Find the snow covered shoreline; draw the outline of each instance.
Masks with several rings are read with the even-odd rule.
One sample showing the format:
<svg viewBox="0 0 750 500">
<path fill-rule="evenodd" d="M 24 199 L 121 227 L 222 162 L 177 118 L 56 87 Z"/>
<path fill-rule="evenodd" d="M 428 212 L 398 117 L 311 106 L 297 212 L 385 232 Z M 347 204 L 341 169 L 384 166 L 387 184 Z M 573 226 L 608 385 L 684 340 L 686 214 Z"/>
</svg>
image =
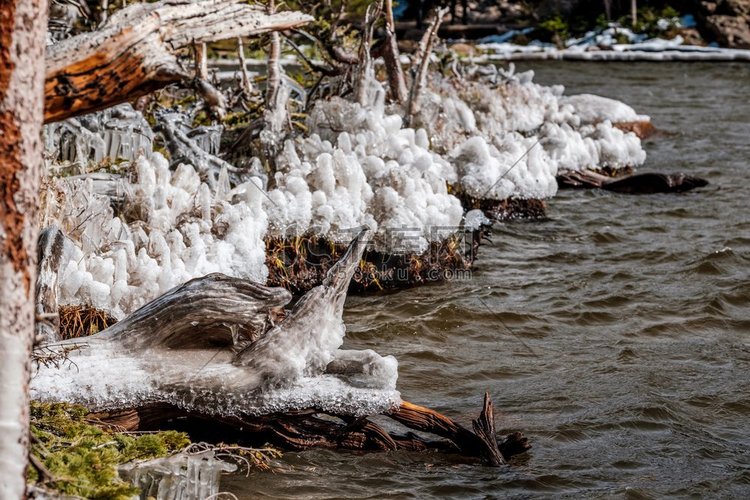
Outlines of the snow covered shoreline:
<svg viewBox="0 0 750 500">
<path fill-rule="evenodd" d="M 286 286 L 288 259 L 305 259 L 312 247 L 302 250 L 299 245 L 316 237 L 333 245 L 349 242 L 352 227 L 367 226 L 374 230 L 372 249 L 384 257 L 403 255 L 414 284 L 426 279 L 418 273 L 433 269 L 425 261 L 416 266 L 408 262 L 436 248 L 455 248 L 447 244 L 464 225 L 464 212 L 487 204 L 534 203 L 552 198 L 557 192 L 556 176 L 561 172 L 588 169 L 631 169 L 644 163 L 646 154 L 637 135 L 617 128 L 618 123 L 649 123 L 649 118 L 621 102 L 593 95 L 566 96 L 561 86 L 546 87 L 533 82 L 533 72 L 517 73 L 512 68 L 488 73 L 479 67 L 460 80 L 434 75 L 414 125 L 406 127 L 398 109 L 386 106 L 384 86 L 372 79 L 366 106 L 337 97 L 317 102 L 307 117 L 308 133 L 286 140 L 277 157 L 278 166 L 269 183 L 256 158 L 245 182 L 232 186 L 223 170 L 215 181 L 205 179 L 205 159 L 168 159 L 152 150 L 151 138 L 143 143 L 140 135 L 154 136 L 140 114 L 120 107 L 111 117 L 107 112 L 88 119 L 90 130 L 80 128 L 74 146 L 64 126 L 48 129 L 50 155 L 62 144 L 75 153 L 73 164 L 53 161 L 55 169 L 82 168 L 81 175 L 51 177 L 42 226 L 57 225 L 76 243 L 69 248 L 60 275 L 61 304 L 88 304 L 120 318 L 183 282 L 215 271 L 264 283 L 273 270 L 274 284 Z M 105 148 L 110 156 L 133 155 L 133 160 L 111 167 L 121 173 L 88 174 L 88 151 L 93 149 L 96 163 Z M 317 283 L 326 272 L 322 267 L 317 278 L 311 275 L 302 291 Z M 98 188 L 97 175 L 104 175 L 108 191 Z M 121 116 L 132 116 L 137 127 L 123 124 Z M 128 144 L 128 129 L 139 142 Z M 461 257 L 445 254 L 445 263 Z"/>
<path fill-rule="evenodd" d="M 545 60 L 605 62 L 613 61 L 630 62 L 642 61 L 653 62 L 750 62 L 750 50 L 717 48 L 696 46 L 679 46 L 661 50 L 647 50 L 636 45 L 619 47 L 612 50 L 582 50 L 578 48 L 571 48 L 561 49 L 544 47 L 533 47 L 509 44 L 484 46 L 488 53 L 470 58 L 471 61 L 478 64 L 498 61 Z"/>
</svg>

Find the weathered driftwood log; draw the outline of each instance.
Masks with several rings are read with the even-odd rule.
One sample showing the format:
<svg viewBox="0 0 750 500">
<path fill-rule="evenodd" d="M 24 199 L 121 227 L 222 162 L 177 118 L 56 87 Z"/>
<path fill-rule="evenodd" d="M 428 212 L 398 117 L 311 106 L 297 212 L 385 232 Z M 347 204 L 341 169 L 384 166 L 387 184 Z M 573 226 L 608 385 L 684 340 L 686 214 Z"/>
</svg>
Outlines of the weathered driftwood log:
<svg viewBox="0 0 750 500">
<path fill-rule="evenodd" d="M 560 173 L 557 178 L 558 184 L 563 188 L 598 188 L 614 192 L 625 194 L 679 193 L 708 185 L 708 180 L 683 174 L 669 174 L 649 173 L 630 175 L 623 177 L 612 177 L 590 170 L 583 170 Z"/>
<path fill-rule="evenodd" d="M 347 288 L 364 252 L 364 231 L 358 235 L 321 284 L 302 297 L 288 314 L 280 309 L 292 299 L 288 291 L 216 274 L 193 280 L 156 299 L 98 335 L 44 346 L 48 357 L 57 349 L 66 350 L 67 362 L 40 364 L 32 382 L 32 396 L 45 401 L 69 401 L 82 404 L 98 412 L 91 417 L 132 431 L 174 427 L 192 432 L 195 439 L 210 439 L 243 442 L 270 442 L 297 450 L 317 446 L 366 450 L 454 450 L 496 466 L 504 462 L 502 453 L 527 449 L 523 439 L 513 438 L 514 446 L 497 445 L 489 396 L 473 432 L 428 409 L 402 402 L 396 389 L 396 360 L 370 351 L 340 350 L 344 334 L 342 315 Z M 382 413 L 417 430 L 435 433 L 448 441 L 433 442 L 410 434 L 404 436 L 389 432 L 366 417 Z"/>
<path fill-rule="evenodd" d="M 187 432 L 193 440 L 232 442 L 252 446 L 268 443 L 286 449 L 303 450 L 315 447 L 364 451 L 435 451 L 460 454 L 478 459 L 489 465 L 498 466 L 505 464 L 514 456 L 528 451 L 532 446 L 520 432 L 512 433 L 499 440 L 494 431 L 494 424 L 489 395 L 485 395 L 484 409 L 473 425 L 486 427 L 487 432 L 472 432 L 446 416 L 427 408 L 404 401 L 386 416 L 410 429 L 437 436 L 443 439 L 431 439 L 409 432 L 388 431 L 382 426 L 365 417 L 355 418 L 312 409 L 256 416 L 241 415 L 217 416 L 204 414 L 165 404 L 147 405 L 115 411 L 97 412 L 89 414 L 89 421 L 127 431 L 149 431 L 171 429 Z"/>
<path fill-rule="evenodd" d="M 191 77 L 177 62 L 176 54 L 179 50 L 195 43 L 209 42 L 287 29 L 309 22 L 313 18 L 298 12 L 284 12 L 268 15 L 262 6 L 250 4 L 244 0 L 165 0 L 155 3 L 135 3 L 110 17 L 100 30 L 70 38 L 47 48 L 47 70 L 45 86 L 45 121 L 50 122 L 101 109 L 140 96 L 167 85 Z"/>
</svg>

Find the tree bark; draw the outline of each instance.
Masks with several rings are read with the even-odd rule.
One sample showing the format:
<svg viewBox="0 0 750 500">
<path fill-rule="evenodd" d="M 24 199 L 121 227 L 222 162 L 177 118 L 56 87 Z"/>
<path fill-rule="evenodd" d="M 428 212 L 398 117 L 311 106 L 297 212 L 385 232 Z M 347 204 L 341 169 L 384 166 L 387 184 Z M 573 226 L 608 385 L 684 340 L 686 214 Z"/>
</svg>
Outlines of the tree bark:
<svg viewBox="0 0 750 500">
<path fill-rule="evenodd" d="M 34 296 L 36 240 L 38 230 L 36 222 L 42 161 L 41 129 L 43 118 L 44 53 L 46 36 L 47 2 L 27 0 L 0 0 L 0 382 L 0 493 L 0 498 L 14 499 L 24 497 L 28 442 L 28 389 L 30 369 L 30 356 L 34 334 Z"/>
<path fill-rule="evenodd" d="M 45 87 L 45 122 L 52 122 L 105 108 L 140 96 L 191 76 L 179 65 L 176 55 L 179 50 L 193 43 L 197 44 L 287 29 L 309 22 L 313 18 L 298 12 L 284 12 L 271 15 L 266 14 L 263 7 L 249 4 L 244 0 L 165 0 L 152 4 L 133 4 L 113 15 L 100 30 L 70 38 L 50 47 L 48 51 Z"/>
</svg>

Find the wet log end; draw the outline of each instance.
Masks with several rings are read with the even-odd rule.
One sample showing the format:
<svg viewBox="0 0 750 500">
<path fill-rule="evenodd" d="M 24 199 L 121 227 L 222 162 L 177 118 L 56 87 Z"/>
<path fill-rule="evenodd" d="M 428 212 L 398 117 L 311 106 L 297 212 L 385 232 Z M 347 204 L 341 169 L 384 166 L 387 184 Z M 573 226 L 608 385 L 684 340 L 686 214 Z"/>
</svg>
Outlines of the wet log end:
<svg viewBox="0 0 750 500">
<path fill-rule="evenodd" d="M 503 466 L 506 462 L 499 449 L 496 437 L 493 405 L 489 393 L 485 392 L 483 408 L 478 419 L 472 421 L 474 432 L 483 445 L 480 451 L 483 459 L 492 466 Z"/>
</svg>

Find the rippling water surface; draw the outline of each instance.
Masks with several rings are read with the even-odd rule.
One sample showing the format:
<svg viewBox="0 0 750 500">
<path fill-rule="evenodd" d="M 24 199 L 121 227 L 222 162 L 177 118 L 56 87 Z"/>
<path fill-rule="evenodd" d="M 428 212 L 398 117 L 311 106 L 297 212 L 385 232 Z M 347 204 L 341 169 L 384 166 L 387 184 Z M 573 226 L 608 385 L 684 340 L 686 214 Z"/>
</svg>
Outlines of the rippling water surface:
<svg viewBox="0 0 750 500">
<path fill-rule="evenodd" d="M 649 157 L 641 171 L 684 172 L 704 177 L 712 183 L 707 188 L 681 195 L 628 196 L 598 191 L 563 191 L 551 202 L 547 220 L 501 224 L 494 227 L 493 244 L 482 247 L 472 279 L 372 297 L 351 297 L 347 303 L 348 345 L 395 355 L 400 363 L 399 387 L 404 399 L 432 407 L 466 423 L 478 414 L 483 392 L 488 389 L 496 402 L 498 430 L 523 430 L 534 446 L 530 452 L 516 458 L 508 469 L 495 469 L 436 454 L 385 453 L 363 454 L 323 451 L 285 454 L 281 471 L 232 477 L 223 485 L 241 498 L 268 497 L 364 498 L 397 497 L 495 497 L 576 496 L 646 498 L 670 495 L 750 498 L 750 211 L 748 207 L 750 160 L 750 65 L 718 64 L 564 63 L 522 64 L 519 69 L 535 69 L 538 83 L 565 85 L 569 94 L 588 92 L 621 99 L 650 117 L 663 134 L 644 143 Z"/>
</svg>

